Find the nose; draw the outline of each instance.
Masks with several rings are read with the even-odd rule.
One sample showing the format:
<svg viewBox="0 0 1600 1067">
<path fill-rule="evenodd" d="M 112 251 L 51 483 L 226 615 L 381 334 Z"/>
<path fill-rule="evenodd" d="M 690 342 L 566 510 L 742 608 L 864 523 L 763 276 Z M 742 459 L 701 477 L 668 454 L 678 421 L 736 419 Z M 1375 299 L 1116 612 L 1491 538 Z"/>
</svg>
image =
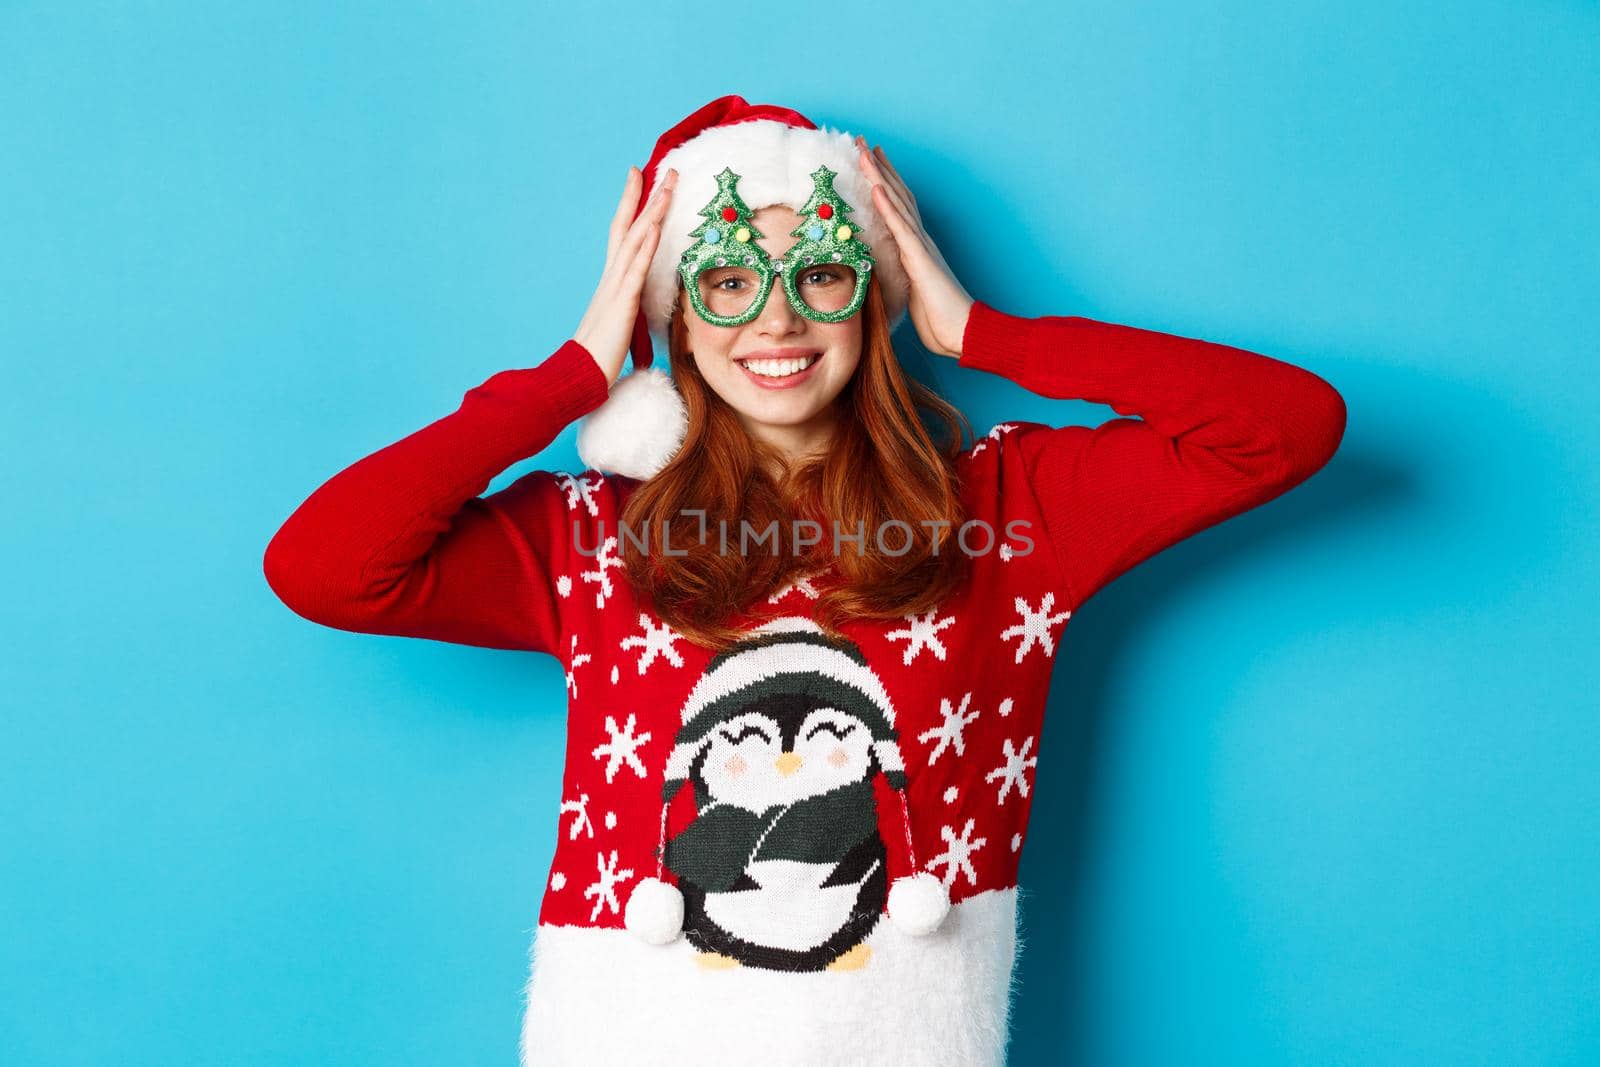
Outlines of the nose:
<svg viewBox="0 0 1600 1067">
<path fill-rule="evenodd" d="M 797 753 L 790 751 L 785 751 L 775 761 L 775 767 L 780 774 L 785 777 L 790 776 L 802 767 L 803 760 Z"/>
<path fill-rule="evenodd" d="M 765 305 L 757 319 L 757 324 L 762 335 L 772 337 L 783 337 L 805 330 L 805 319 L 797 314 L 789 302 L 782 278 L 777 277 L 774 282 Z"/>
</svg>

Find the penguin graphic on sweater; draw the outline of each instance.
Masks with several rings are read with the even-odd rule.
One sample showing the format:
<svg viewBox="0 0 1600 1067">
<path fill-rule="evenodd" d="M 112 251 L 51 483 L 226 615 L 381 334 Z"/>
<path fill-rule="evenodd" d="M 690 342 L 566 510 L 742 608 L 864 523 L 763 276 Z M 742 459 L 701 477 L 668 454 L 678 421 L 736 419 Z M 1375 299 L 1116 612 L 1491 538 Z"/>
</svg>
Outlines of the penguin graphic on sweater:
<svg viewBox="0 0 1600 1067">
<path fill-rule="evenodd" d="M 894 790 L 904 790 L 905 774 L 888 694 L 853 643 L 828 637 L 809 619 L 791 617 L 772 621 L 714 658 L 688 697 L 666 774 L 664 800 L 669 803 L 685 784 L 693 785 L 695 820 L 664 843 L 663 866 L 674 875 L 683 899 L 683 933 L 708 967 L 748 966 L 787 971 L 852 970 L 867 964 L 871 952 L 865 941 L 883 913 L 889 890 L 887 846 L 880 830 L 874 779 L 881 773 Z"/>
</svg>

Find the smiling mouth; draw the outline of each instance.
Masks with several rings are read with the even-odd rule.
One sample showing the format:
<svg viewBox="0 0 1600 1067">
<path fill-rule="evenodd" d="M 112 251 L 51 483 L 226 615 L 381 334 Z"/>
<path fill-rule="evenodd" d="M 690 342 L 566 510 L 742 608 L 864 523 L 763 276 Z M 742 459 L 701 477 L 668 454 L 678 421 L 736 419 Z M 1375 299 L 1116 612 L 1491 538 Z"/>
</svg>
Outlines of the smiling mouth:
<svg viewBox="0 0 1600 1067">
<path fill-rule="evenodd" d="M 768 379 L 779 380 L 800 374 L 815 364 L 823 356 L 819 351 L 800 357 L 782 358 L 776 359 L 768 358 L 738 359 L 734 361 L 751 374 Z"/>
</svg>

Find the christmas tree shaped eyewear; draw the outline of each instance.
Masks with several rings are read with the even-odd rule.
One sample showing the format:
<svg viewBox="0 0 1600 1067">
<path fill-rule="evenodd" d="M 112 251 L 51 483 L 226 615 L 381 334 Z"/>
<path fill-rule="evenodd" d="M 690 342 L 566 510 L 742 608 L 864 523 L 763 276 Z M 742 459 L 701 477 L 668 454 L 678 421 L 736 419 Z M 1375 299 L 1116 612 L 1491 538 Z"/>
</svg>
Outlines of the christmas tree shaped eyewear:
<svg viewBox="0 0 1600 1067">
<path fill-rule="evenodd" d="M 717 195 L 699 212 L 706 219 L 689 234 L 698 240 L 682 255 L 678 270 L 693 308 L 708 324 L 732 327 L 750 322 L 762 312 L 776 279 L 781 278 L 787 299 L 795 312 L 816 322 L 831 323 L 846 321 L 863 306 L 874 262 L 870 247 L 860 240 L 847 218 L 853 209 L 833 189 L 834 172 L 824 165 L 812 172 L 813 192 L 801 211 L 801 223 L 790 235 L 800 239 L 776 261 L 754 243 L 765 236 L 751 222 L 752 211 L 737 193 L 738 176 L 728 168 L 716 175 Z"/>
</svg>

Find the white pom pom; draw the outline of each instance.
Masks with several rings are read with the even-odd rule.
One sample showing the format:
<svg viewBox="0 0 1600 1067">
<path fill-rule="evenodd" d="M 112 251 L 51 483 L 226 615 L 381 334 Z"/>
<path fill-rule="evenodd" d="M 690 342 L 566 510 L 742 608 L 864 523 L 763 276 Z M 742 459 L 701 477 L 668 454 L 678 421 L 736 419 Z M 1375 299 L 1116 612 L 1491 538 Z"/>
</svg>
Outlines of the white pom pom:
<svg viewBox="0 0 1600 1067">
<path fill-rule="evenodd" d="M 628 930 L 645 942 L 657 945 L 669 943 L 681 933 L 684 916 L 684 900 L 679 888 L 659 879 L 648 877 L 639 881 L 631 892 L 625 909 L 624 924 Z"/>
<path fill-rule="evenodd" d="M 931 873 L 924 871 L 896 879 L 891 886 L 888 897 L 888 913 L 890 919 L 898 929 L 914 936 L 924 936 L 937 930 L 951 908 L 948 893 L 942 881 Z"/>
<path fill-rule="evenodd" d="M 586 466 L 645 481 L 664 467 L 681 447 L 687 432 L 687 416 L 684 404 L 669 374 L 653 366 L 622 376 L 612 386 L 608 398 L 582 421 L 577 440 L 578 454 Z"/>
</svg>

